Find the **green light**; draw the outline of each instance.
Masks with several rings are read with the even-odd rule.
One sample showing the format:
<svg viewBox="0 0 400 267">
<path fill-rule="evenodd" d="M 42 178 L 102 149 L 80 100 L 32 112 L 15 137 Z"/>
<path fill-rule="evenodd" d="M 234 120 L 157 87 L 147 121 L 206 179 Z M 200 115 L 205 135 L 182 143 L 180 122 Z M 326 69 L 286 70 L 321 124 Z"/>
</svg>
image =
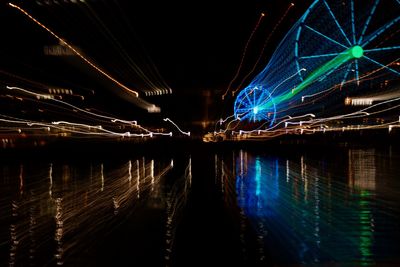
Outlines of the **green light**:
<svg viewBox="0 0 400 267">
<path fill-rule="evenodd" d="M 257 106 L 253 108 L 253 113 L 256 114 L 258 113 L 258 107 Z"/>
<path fill-rule="evenodd" d="M 351 55 L 355 58 L 360 58 L 362 57 L 364 53 L 364 49 L 361 46 L 357 45 L 351 48 Z"/>
<path fill-rule="evenodd" d="M 310 73 L 303 81 L 290 91 L 281 95 L 274 97 L 274 103 L 278 104 L 291 98 L 313 83 L 317 81 L 321 77 L 326 74 L 336 69 L 349 61 L 353 59 L 357 59 L 362 57 L 364 53 L 364 50 L 361 46 L 357 45 L 347 49 L 341 53 L 340 53 L 335 57 Z M 257 107 L 257 112 L 268 108 L 272 105 L 272 101 L 269 102 Z M 253 113 L 255 113 L 255 109 L 253 109 Z"/>
</svg>

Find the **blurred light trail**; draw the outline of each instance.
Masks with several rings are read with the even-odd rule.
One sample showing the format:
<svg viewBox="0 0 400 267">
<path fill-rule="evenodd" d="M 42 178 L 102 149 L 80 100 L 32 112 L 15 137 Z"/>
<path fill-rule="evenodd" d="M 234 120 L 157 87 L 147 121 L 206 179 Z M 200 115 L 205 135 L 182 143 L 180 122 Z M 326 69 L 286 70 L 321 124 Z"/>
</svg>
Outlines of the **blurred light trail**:
<svg viewBox="0 0 400 267">
<path fill-rule="evenodd" d="M 246 131 L 247 130 L 240 130 L 238 134 L 240 135 L 245 134 L 250 134 L 257 133 L 258 138 L 267 137 L 271 137 L 271 134 L 279 134 L 274 136 L 291 133 L 292 132 L 294 133 L 300 130 L 302 132 L 312 132 L 341 131 L 348 130 L 379 129 L 386 128 L 389 126 L 391 127 L 389 128 L 398 127 L 399 119 L 382 124 L 370 125 L 349 125 L 345 127 L 335 127 L 321 128 L 320 126 L 333 121 L 366 117 L 389 111 L 400 107 L 400 104 L 386 108 L 376 111 L 369 111 L 374 108 L 397 101 L 400 101 L 400 97 L 388 100 L 371 106 L 358 111 L 346 114 L 329 117 L 324 118 L 312 119 L 305 121 L 301 120 L 301 121 L 292 122 L 293 119 L 297 119 L 306 116 L 311 116 L 312 118 L 316 117 L 312 114 L 307 114 L 303 116 L 296 117 L 292 117 L 277 124 L 270 128 L 263 130 L 258 129 Z M 278 126 L 284 122 L 285 124 L 285 128 L 279 128 Z M 288 128 L 288 125 L 299 125 L 299 127 Z M 267 134 L 263 136 L 259 134 Z M 307 128 L 304 126 L 307 125 Z"/>
<path fill-rule="evenodd" d="M 159 95 L 172 94 L 172 90 L 161 76 L 157 68 L 147 53 L 143 45 L 136 35 L 134 30 L 129 21 L 129 16 L 124 12 L 125 8 L 120 5 L 118 0 L 112 3 L 106 3 L 107 12 L 107 16 L 118 18 L 118 21 L 123 21 L 125 25 L 129 28 L 130 32 L 126 32 L 130 40 L 134 39 L 134 43 L 138 45 L 139 50 L 137 54 L 131 55 L 125 48 L 113 32 L 112 28 L 108 27 L 106 18 L 102 17 L 100 13 L 96 12 L 96 8 L 93 8 L 89 2 L 85 2 L 80 4 L 85 13 L 85 16 L 101 29 L 101 33 L 110 43 L 114 47 L 116 52 L 121 56 L 120 59 L 128 64 L 128 68 L 124 67 L 124 71 L 133 72 L 125 74 L 128 76 L 138 76 L 147 86 L 140 86 L 140 90 L 147 96 L 150 95 Z M 139 66 L 138 62 L 142 60 L 146 63 Z M 118 11 L 113 10 L 114 5 Z M 120 27 L 124 25 L 116 23 Z M 131 56 L 135 56 L 134 60 Z"/>
<path fill-rule="evenodd" d="M 121 56 L 123 60 L 127 63 L 131 70 L 133 70 L 134 74 L 138 76 L 149 86 L 150 90 L 158 95 L 171 94 L 172 90 L 167 84 L 161 76 L 158 71 L 151 59 L 147 54 L 144 49 L 139 54 L 145 57 L 146 62 L 143 66 L 139 66 L 131 57 L 114 35 L 104 22 L 104 21 L 96 12 L 90 5 L 87 1 L 83 6 L 88 9 L 89 13 L 93 18 L 92 20 L 99 25 L 102 30 L 101 31 L 110 41 L 115 48 Z M 112 16 L 116 16 L 120 15 L 126 21 L 128 21 L 123 11 L 116 14 L 109 14 Z M 118 2 L 114 2 L 118 7 L 120 11 L 124 9 L 119 6 Z M 137 42 L 139 40 L 134 40 Z M 145 69 L 140 68 L 144 67 Z M 110 12 L 112 11 L 110 8 Z"/>
<path fill-rule="evenodd" d="M 74 1 L 76 7 L 65 5 L 57 0 L 53 2 L 46 0 L 41 3 L 41 9 L 46 10 L 46 14 L 52 15 L 52 22 L 57 20 L 66 26 L 70 32 L 79 31 L 81 44 L 94 42 L 89 38 L 95 34 L 99 34 L 95 41 L 98 43 L 102 43 L 102 47 L 95 47 L 99 50 L 92 52 L 102 51 L 113 57 L 113 61 L 107 61 L 107 69 L 112 70 L 117 76 L 119 80 L 129 81 L 139 92 L 141 96 L 147 96 L 154 95 L 159 96 L 168 94 L 172 94 L 172 90 L 163 78 L 149 55 L 131 23 L 129 11 L 125 5 L 129 3 L 121 3 L 121 1 L 99 1 L 95 3 L 92 1 Z M 65 46 L 57 45 L 55 46 L 45 46 L 45 53 L 51 55 L 76 55 Z M 124 36 L 119 35 L 121 30 L 124 30 Z M 100 8 L 108 12 L 99 12 Z M 71 8 L 78 12 L 71 13 Z M 52 4 L 56 4 L 60 7 L 56 8 Z M 85 27 L 80 26 L 84 23 Z M 127 35 L 127 39 L 123 38 Z"/>
<path fill-rule="evenodd" d="M 56 99 L 52 98 L 46 98 L 47 95 L 37 93 L 18 87 L 6 86 L 7 89 L 12 90 L 17 90 L 37 97 L 41 97 L 44 99 L 46 99 L 66 105 L 87 114 L 97 117 L 101 118 L 106 119 L 112 122 L 119 122 L 133 126 L 137 126 L 137 121 L 132 121 L 124 120 L 113 117 L 103 115 L 91 112 L 61 100 Z"/>
<path fill-rule="evenodd" d="M 221 119 L 217 121 L 214 126 L 214 132 L 218 131 L 217 130 L 218 125 L 219 125 L 221 129 L 221 127 L 224 123 L 230 119 L 234 119 L 235 118 L 235 114 L 233 114 L 229 116 L 224 119 L 220 118 Z"/>
<path fill-rule="evenodd" d="M 276 90 L 281 86 L 298 75 L 300 73 L 298 72 L 305 71 L 307 70 L 304 68 L 303 67 L 300 71 L 295 73 L 284 80 L 276 86 L 275 86 L 271 92 L 272 95 L 275 91 Z"/>
<path fill-rule="evenodd" d="M 251 41 L 261 22 L 265 15 L 264 13 L 261 13 L 259 18 L 247 41 L 244 48 L 242 55 L 241 60 L 234 76 L 230 82 L 227 89 L 223 95 L 222 98 L 222 100 L 224 100 L 232 85 L 238 76 L 241 69 L 243 65 L 244 59 L 246 55 L 249 44 Z"/>
<path fill-rule="evenodd" d="M 381 94 L 377 94 L 365 96 L 353 97 L 347 97 L 345 100 L 345 104 L 360 105 L 371 105 L 375 102 L 396 99 L 400 97 L 400 91 L 393 91 L 395 92 L 390 92 Z"/>
<path fill-rule="evenodd" d="M 222 118 L 218 121 L 220 125 L 221 125 L 227 121 L 228 119 L 233 118 L 234 118 L 235 115 L 233 114 L 229 116 L 224 119 L 222 119 Z"/>
<path fill-rule="evenodd" d="M 172 136 L 172 132 L 166 132 L 152 131 L 143 127 L 134 120 L 132 121 L 104 115 L 83 109 L 64 101 L 50 97 L 46 94 L 35 93 L 29 90 L 18 87 L 6 86 L 7 89 L 12 91 L 15 90 L 34 97 L 34 99 L 40 100 L 44 103 L 53 102 L 72 108 L 68 111 L 74 116 L 75 113 L 80 113 L 79 119 L 83 119 L 83 115 L 90 115 L 84 118 L 90 123 L 74 122 L 63 120 L 48 122 L 16 118 L 0 114 L 0 121 L 4 123 L 19 124 L 24 124 L 31 127 L 30 128 L 17 126 L 17 127 L 6 125 L 0 125 L 0 131 L 3 132 L 7 131 L 21 134 L 21 130 L 25 132 L 23 134 L 30 132 L 32 136 L 35 135 L 51 136 L 63 134 L 65 132 L 81 135 L 89 135 L 101 137 L 120 137 L 122 138 L 164 136 Z M 119 129 L 125 129 L 125 124 L 135 129 L 138 132 L 118 132 Z M 64 109 L 66 108 L 54 105 L 54 107 Z M 39 127 L 33 127 L 31 126 L 41 126 Z M 30 99 L 25 97 L 24 99 Z M 68 115 L 63 113 L 62 115 Z M 94 123 L 99 123 L 95 125 Z"/>
<path fill-rule="evenodd" d="M 83 55 L 71 45 L 62 38 L 60 37 L 51 30 L 44 25 L 33 17 L 26 11 L 20 7 L 12 3 L 8 3 L 8 5 L 16 9 L 26 16 L 31 20 L 44 29 L 57 39 L 63 44 L 65 45 L 79 57 L 83 60 L 100 73 L 109 79 L 128 92 L 132 94 L 136 97 L 139 97 L 139 93 L 129 88 L 118 81 L 99 67 L 97 66 L 91 61 Z"/>
<path fill-rule="evenodd" d="M 230 124 L 235 120 L 231 120 L 224 129 L 220 129 L 219 132 L 210 133 L 202 140 L 206 142 L 214 140 L 219 136 L 226 138 L 224 135 L 227 131 L 231 131 L 232 136 L 232 140 L 243 140 L 250 139 L 263 140 L 277 137 L 282 135 L 293 134 L 311 134 L 321 132 L 352 131 L 382 129 L 388 129 L 389 133 L 395 128 L 400 128 L 400 121 L 399 116 L 384 123 L 380 123 L 364 125 L 355 123 L 343 124 L 338 127 L 336 122 L 362 118 L 374 118 L 373 116 L 400 109 L 400 95 L 397 91 L 385 94 L 376 97 L 380 102 L 372 105 L 363 109 L 349 113 L 327 117 L 320 117 L 316 118 L 316 115 L 311 113 L 292 117 L 287 115 L 282 118 L 277 118 L 277 123 L 268 128 L 263 127 L 270 123 L 266 121 L 255 129 L 249 130 L 235 130 L 239 126 L 230 127 Z"/>
<path fill-rule="evenodd" d="M 233 92 L 234 95 L 238 90 L 240 90 L 243 84 L 250 75 L 252 75 L 260 61 L 264 53 L 265 49 L 268 44 L 270 39 L 275 32 L 276 30 L 282 22 L 286 17 L 292 7 L 294 7 L 294 3 L 290 3 L 289 6 L 284 13 L 277 23 L 275 25 L 273 29 L 268 36 L 265 41 L 261 51 L 258 58 L 257 58 L 256 62 L 253 66 L 249 73 L 245 76 L 237 87 Z"/>
<path fill-rule="evenodd" d="M 176 127 L 179 131 L 180 132 L 185 135 L 190 136 L 190 132 L 189 131 L 187 132 L 182 131 L 177 125 L 177 124 L 173 122 L 173 121 L 168 118 L 164 118 L 164 121 L 168 121 Z"/>
<path fill-rule="evenodd" d="M 65 132 L 77 134 L 85 136 L 112 137 L 118 137 L 127 138 L 138 137 L 145 138 L 143 137 L 164 136 L 172 136 L 172 132 L 167 133 L 153 132 L 143 128 L 147 132 L 145 133 L 117 132 L 105 129 L 103 126 L 69 122 L 65 121 L 56 121 L 49 123 L 30 120 L 26 120 L 17 118 L 12 118 L 7 116 L 8 119 L 0 118 L 0 122 L 15 124 L 19 125 L 22 124 L 29 126 L 41 126 L 40 128 L 34 127 L 26 128 L 5 126 L 1 126 L 0 129 L 5 129 L 13 132 L 17 132 L 21 133 L 21 130 L 34 130 L 34 135 L 52 136 L 63 135 Z M 36 131 L 37 130 L 42 130 L 42 134 Z M 0 114 L 0 117 L 7 117 L 5 116 Z M 51 132 L 52 130 L 56 130 L 56 132 Z"/>
</svg>

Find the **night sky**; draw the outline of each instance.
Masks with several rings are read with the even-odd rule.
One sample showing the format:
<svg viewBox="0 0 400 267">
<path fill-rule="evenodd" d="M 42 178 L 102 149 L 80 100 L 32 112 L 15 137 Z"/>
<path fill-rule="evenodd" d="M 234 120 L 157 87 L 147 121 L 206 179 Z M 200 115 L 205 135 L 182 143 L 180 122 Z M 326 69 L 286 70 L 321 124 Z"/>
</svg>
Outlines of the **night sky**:
<svg viewBox="0 0 400 267">
<path fill-rule="evenodd" d="M 259 55 L 264 42 L 291 2 L 295 4 L 272 37 L 252 78 L 267 64 L 270 56 L 286 33 L 304 12 L 312 1 L 290 1 L 286 0 L 264 1 L 247 0 L 243 1 L 179 1 L 87 0 L 86 6 L 78 1 L 45 1 L 14 1 L 52 30 L 79 48 L 94 61 L 123 83 L 133 88 L 143 88 L 141 78 L 133 72 L 122 50 L 146 73 L 158 71 L 159 75 L 173 91 L 173 95 L 145 97 L 142 93 L 143 99 L 161 106 L 162 114 L 148 114 L 117 95 L 119 89 L 77 58 L 43 56 L 43 47 L 58 44 L 57 40 L 47 32 L 20 13 L 3 3 L 1 9 L 1 23 L 2 39 L 0 52 L 2 59 L 0 70 L 48 85 L 71 88 L 76 88 L 87 93 L 95 91 L 97 97 L 91 101 L 105 110 L 127 117 L 137 116 L 146 119 L 170 116 L 182 121 L 201 120 L 206 112 L 209 119 L 217 119 L 225 112 L 232 110 L 232 99 L 221 102 L 220 98 L 237 70 L 246 43 L 262 12 L 266 15 L 249 45 L 242 70 L 239 75 L 238 81 L 248 73 Z M 21 79 L 15 79 L 3 74 L 2 84 L 16 83 L 21 85 Z M 204 91 L 208 91 L 211 105 L 206 107 Z"/>
</svg>

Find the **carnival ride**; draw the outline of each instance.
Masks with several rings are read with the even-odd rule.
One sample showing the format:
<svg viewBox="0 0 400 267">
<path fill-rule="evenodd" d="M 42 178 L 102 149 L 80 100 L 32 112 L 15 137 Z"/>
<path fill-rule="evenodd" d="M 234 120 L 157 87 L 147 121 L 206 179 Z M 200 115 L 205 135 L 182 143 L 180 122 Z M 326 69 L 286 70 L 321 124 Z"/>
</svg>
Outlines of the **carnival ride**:
<svg viewBox="0 0 400 267">
<path fill-rule="evenodd" d="M 250 124 L 255 122 L 264 121 L 263 128 L 256 128 L 257 131 L 274 127 L 286 118 L 293 116 L 299 116 L 312 112 L 317 115 L 318 110 L 323 104 L 324 110 L 336 101 L 344 99 L 349 93 L 358 90 L 368 92 L 378 84 L 399 79 L 400 73 L 398 61 L 400 57 L 400 0 L 347 0 L 343 1 L 327 0 L 315 0 L 303 15 L 290 30 L 278 46 L 265 68 L 238 94 L 234 103 L 234 119 L 242 123 Z"/>
</svg>

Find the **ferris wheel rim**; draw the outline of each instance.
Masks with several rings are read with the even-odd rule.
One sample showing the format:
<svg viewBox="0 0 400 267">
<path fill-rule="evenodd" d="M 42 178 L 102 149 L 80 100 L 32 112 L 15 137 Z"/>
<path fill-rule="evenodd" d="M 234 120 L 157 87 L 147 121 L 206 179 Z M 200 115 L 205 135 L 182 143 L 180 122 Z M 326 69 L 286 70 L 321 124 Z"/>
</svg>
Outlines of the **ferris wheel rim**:
<svg viewBox="0 0 400 267">
<path fill-rule="evenodd" d="M 315 58 L 325 56 L 329 58 L 333 57 L 341 53 L 329 53 L 321 55 L 301 56 L 299 52 L 299 45 L 302 33 L 308 25 L 304 24 L 319 3 L 323 4 L 328 8 L 326 12 L 330 13 L 341 33 L 347 40 L 348 42 L 347 46 L 327 36 L 323 36 L 327 39 L 346 49 L 351 49 L 359 45 L 363 50 L 363 58 L 373 63 L 383 69 L 385 69 L 400 76 L 400 72 L 397 71 L 375 60 L 367 55 L 367 53 L 396 49 L 400 49 L 400 45 L 398 46 L 368 49 L 367 47 L 371 42 L 373 40 L 383 33 L 392 26 L 400 22 L 400 15 L 377 30 L 369 40 L 365 41 L 363 39 L 372 17 L 373 17 L 376 9 L 381 0 L 375 0 L 372 6 L 359 38 L 355 37 L 354 8 L 354 0 L 346 0 L 350 2 L 351 10 L 351 23 L 353 39 L 352 41 L 349 40 L 341 27 L 338 23 L 333 12 L 330 8 L 328 2 L 325 0 L 315 0 L 308 8 L 299 21 L 299 24 L 296 35 L 294 52 L 295 64 L 298 76 L 300 81 L 304 81 L 306 74 L 301 73 L 302 65 L 301 60 Z M 344 66 L 350 66 L 354 65 L 355 71 L 355 80 L 359 81 L 359 61 L 362 58 L 357 56 L 354 62 L 346 62 Z M 400 0 L 391 0 L 396 4 L 400 7 Z M 347 78 L 348 72 L 346 72 L 344 76 L 345 81 Z M 313 30 L 310 26 L 311 30 Z"/>
<path fill-rule="evenodd" d="M 234 114 L 236 118 L 240 120 L 259 121 L 265 120 L 270 121 L 270 126 L 274 123 L 276 116 L 276 105 L 270 92 L 266 89 L 261 86 L 248 86 L 240 92 L 235 102 L 234 107 Z M 264 102 L 268 102 L 272 103 L 269 108 L 260 109 Z M 253 97 L 248 96 L 254 92 Z M 272 112 L 272 118 L 269 117 Z M 260 94 L 257 97 L 256 94 Z"/>
</svg>

